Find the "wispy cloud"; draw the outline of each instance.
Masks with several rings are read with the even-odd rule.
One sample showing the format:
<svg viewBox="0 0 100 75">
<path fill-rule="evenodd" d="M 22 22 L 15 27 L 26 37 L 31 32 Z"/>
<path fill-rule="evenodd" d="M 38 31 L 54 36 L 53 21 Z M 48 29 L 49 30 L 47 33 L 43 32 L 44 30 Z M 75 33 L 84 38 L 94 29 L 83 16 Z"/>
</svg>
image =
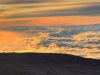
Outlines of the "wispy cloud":
<svg viewBox="0 0 100 75">
<path fill-rule="evenodd" d="M 28 4 L 30 3 L 24 3 L 23 5 L 23 1 L 24 2 L 28 0 L 22 0 L 22 2 L 21 4 L 9 4 L 11 5 L 7 4 L 1 4 L 0 7 L 1 11 L 0 9 L 1 13 L 0 11 L 0 17 L 4 18 L 3 17 L 15 18 L 20 17 L 20 18 L 25 17 L 43 17 L 58 16 L 85 16 L 83 15 L 87 16 L 91 16 L 100 15 L 100 10 L 99 12 L 100 5 L 99 5 L 100 3 L 94 2 L 95 3 L 91 2 L 85 2 L 84 4 L 83 0 L 81 3 L 81 0 L 78 4 L 77 1 L 78 0 L 76 0 L 75 4 L 74 2 L 72 3 L 68 1 L 67 3 L 66 1 L 64 2 L 62 1 L 61 3 L 57 2 L 57 3 L 50 1 L 52 2 L 45 2 L 47 3 L 43 2 L 43 4 L 40 0 L 36 1 L 41 3 L 34 3 Z M 16 2 L 14 3 L 18 2 L 20 3 L 21 1 L 15 1 L 17 0 L 13 1 L 15 0 L 12 1 L 13 3 Z M 33 0 L 32 0 L 33 2 L 35 1 Z"/>
<path fill-rule="evenodd" d="M 48 2 L 57 1 L 55 0 L 19 0 L 21 1 L 15 0 L 2 0 L 4 1 L 0 1 L 1 4 L 16 4 L 29 3 L 41 3 Z"/>
<path fill-rule="evenodd" d="M 99 11 L 100 5 L 100 1 L 98 0 L 88 0 L 90 1 L 82 0 L 19 0 L 21 1 L 15 0 L 2 0 L 4 1 L 0 1 L 0 17 L 2 20 L 0 21 L 4 22 L 4 18 L 6 23 L 7 19 L 9 19 L 13 21 L 14 17 L 15 19 L 18 18 L 22 18 L 24 20 L 23 18 L 35 18 L 39 17 L 37 18 L 44 17 L 42 18 L 46 17 L 50 18 L 51 17 L 66 17 L 64 16 L 68 17 L 66 18 L 73 17 L 72 19 L 77 17 L 77 18 L 81 24 L 86 23 L 84 24 L 88 23 L 86 24 L 91 24 L 91 20 L 94 23 L 100 23 L 99 18 L 98 20 L 98 16 L 100 16 L 100 9 Z M 85 20 L 81 22 L 77 16 L 79 16 L 83 18 Z M 90 17 L 87 21 L 87 23 L 84 18 L 85 17 Z M 77 22 L 75 19 L 73 23 L 73 19 L 71 23 L 72 25 L 72 23 L 75 24 L 74 22 L 76 21 Z M 97 17 L 97 19 L 93 21 L 93 16 L 94 18 Z M 52 18 L 51 21 L 52 22 L 53 22 Z M 67 20 L 69 19 L 65 19 Z M 30 22 L 32 22 L 31 20 Z M 69 21 L 65 21 L 67 22 Z M 42 19 L 41 20 L 42 22 Z M 65 25 L 65 22 L 64 23 Z"/>
<path fill-rule="evenodd" d="M 100 24 L 100 19 L 99 21 L 100 16 L 95 16 L 89 17 L 85 16 L 81 17 L 83 16 L 68 16 L 66 17 L 45 17 L 31 18 L 6 18 L 8 19 L 4 18 L 2 19 L 1 17 L 0 22 L 0 27 L 3 26 L 7 25 L 10 26 L 8 25 L 13 26 L 18 26 L 16 25 L 20 26 L 18 25 L 22 26 L 26 25 L 27 26 L 52 26 L 67 25 L 83 25 L 81 24 L 85 25 L 96 24 Z"/>
<path fill-rule="evenodd" d="M 1 4 L 12 4 L 25 3 L 39 3 L 52 2 L 71 2 L 72 3 L 73 2 L 75 3 L 84 2 L 82 3 L 87 2 L 100 2 L 99 0 L 88 0 L 90 1 L 84 0 L 19 0 L 21 1 L 15 0 L 2 0 L 4 1 L 0 1 Z"/>
</svg>

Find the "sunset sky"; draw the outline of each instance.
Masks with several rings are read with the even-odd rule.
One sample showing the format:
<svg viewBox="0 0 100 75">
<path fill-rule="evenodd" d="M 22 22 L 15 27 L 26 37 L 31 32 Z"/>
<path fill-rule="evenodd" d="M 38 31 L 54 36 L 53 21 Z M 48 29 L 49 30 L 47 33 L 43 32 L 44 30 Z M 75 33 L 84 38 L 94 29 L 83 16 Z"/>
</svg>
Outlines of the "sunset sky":
<svg viewBox="0 0 100 75">
<path fill-rule="evenodd" d="M 25 25 L 28 26 L 33 25 L 31 26 L 37 25 L 41 26 L 50 25 L 81 25 L 96 24 L 100 24 L 100 0 L 0 0 L 0 27 L 5 26 L 21 26 Z"/>
<path fill-rule="evenodd" d="M 0 0 L 0 53 L 5 52 L 14 52 L 23 53 L 27 52 L 46 53 L 55 53 L 70 54 L 80 56 L 87 58 L 91 58 L 100 59 L 100 0 Z"/>
</svg>

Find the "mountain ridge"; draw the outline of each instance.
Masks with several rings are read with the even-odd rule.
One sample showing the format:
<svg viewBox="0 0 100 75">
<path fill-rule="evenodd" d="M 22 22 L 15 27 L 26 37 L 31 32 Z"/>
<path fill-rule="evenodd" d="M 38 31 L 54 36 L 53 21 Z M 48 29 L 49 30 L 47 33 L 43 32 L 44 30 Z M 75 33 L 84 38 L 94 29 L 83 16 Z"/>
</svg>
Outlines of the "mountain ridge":
<svg viewBox="0 0 100 75">
<path fill-rule="evenodd" d="M 100 60 L 94 59 L 83 58 L 78 56 L 69 55 L 65 54 L 58 54 L 42 53 L 0 53 L 0 74 L 3 75 L 91 75 L 93 74 L 98 75 L 100 74 L 99 70 L 100 64 Z"/>
</svg>

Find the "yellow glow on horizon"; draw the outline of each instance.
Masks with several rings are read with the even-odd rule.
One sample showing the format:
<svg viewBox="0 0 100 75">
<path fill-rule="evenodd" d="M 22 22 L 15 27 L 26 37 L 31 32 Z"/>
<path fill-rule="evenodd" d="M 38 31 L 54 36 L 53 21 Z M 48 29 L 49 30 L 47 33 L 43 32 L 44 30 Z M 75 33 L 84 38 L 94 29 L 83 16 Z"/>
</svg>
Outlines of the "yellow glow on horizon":
<svg viewBox="0 0 100 75">
<path fill-rule="evenodd" d="M 5 31 L 1 31 L 0 29 L 0 44 L 8 44 L 15 40 L 15 39 L 23 37 L 22 36 L 22 35 L 16 32 Z"/>
</svg>

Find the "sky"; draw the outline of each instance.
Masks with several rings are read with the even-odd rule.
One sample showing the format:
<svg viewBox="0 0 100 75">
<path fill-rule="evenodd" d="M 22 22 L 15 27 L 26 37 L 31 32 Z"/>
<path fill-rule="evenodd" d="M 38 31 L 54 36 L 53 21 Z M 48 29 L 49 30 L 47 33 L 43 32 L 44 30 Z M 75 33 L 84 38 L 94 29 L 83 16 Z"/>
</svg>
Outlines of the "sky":
<svg viewBox="0 0 100 75">
<path fill-rule="evenodd" d="M 0 27 L 5 26 L 34 26 L 34 25 L 39 26 L 43 26 L 60 25 L 85 25 L 96 24 L 100 24 L 100 0 L 0 0 Z"/>
<path fill-rule="evenodd" d="M 93 58 L 100 59 L 100 0 L 0 0 L 0 53 L 3 52 L 27 52 L 52 53 L 56 53 L 71 54 L 81 56 L 87 58 Z M 70 25 L 75 25 L 73 26 L 68 26 Z M 61 26 L 64 25 L 66 26 Z M 82 26 L 77 26 L 80 25 Z"/>
</svg>

